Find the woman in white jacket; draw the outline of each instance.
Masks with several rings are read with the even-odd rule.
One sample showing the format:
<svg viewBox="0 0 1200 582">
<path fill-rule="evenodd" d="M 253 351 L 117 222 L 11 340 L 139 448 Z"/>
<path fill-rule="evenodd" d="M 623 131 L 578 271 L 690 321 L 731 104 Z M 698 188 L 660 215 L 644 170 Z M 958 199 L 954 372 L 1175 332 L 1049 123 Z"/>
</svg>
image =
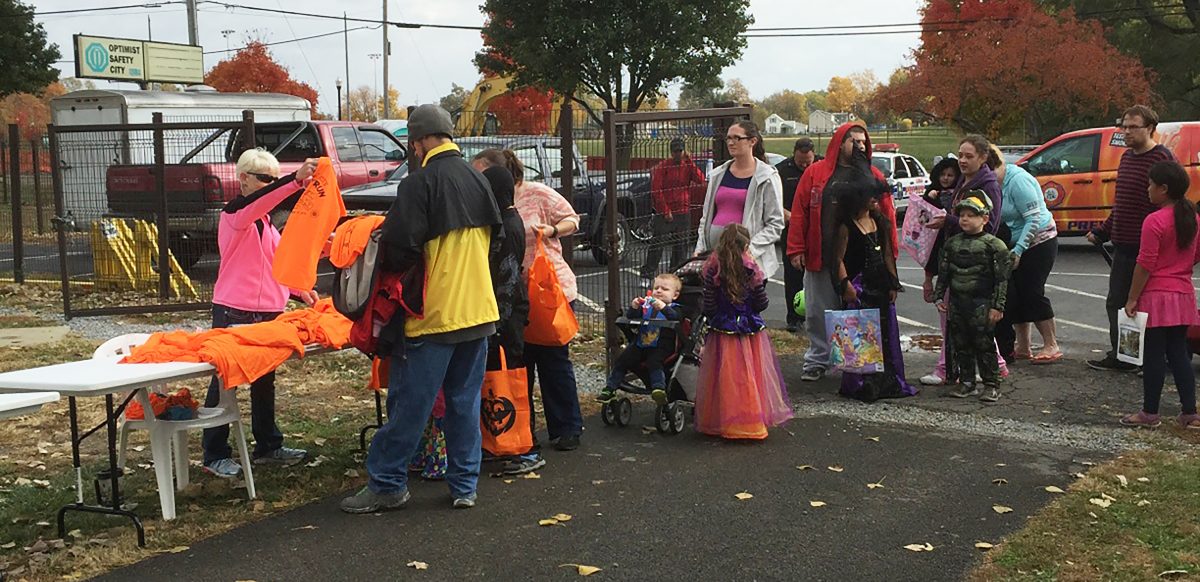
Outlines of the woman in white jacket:
<svg viewBox="0 0 1200 582">
<path fill-rule="evenodd" d="M 781 235 L 785 224 L 782 200 L 782 186 L 780 177 L 775 167 L 767 163 L 762 137 L 755 123 L 741 120 L 727 130 L 726 144 L 733 159 L 710 171 L 696 249 L 697 254 L 713 249 L 727 224 L 739 223 L 746 227 L 751 237 L 749 252 L 767 277 L 771 277 L 780 267 L 775 245 Z"/>
</svg>

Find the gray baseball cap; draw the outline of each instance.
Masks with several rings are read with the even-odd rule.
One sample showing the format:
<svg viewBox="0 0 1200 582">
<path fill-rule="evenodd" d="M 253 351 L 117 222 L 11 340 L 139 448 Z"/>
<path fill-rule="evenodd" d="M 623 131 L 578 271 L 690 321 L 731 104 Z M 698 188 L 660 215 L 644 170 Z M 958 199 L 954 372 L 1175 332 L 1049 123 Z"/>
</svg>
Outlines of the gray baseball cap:
<svg viewBox="0 0 1200 582">
<path fill-rule="evenodd" d="M 415 141 L 431 135 L 442 134 L 454 138 L 454 125 L 448 112 L 436 104 L 424 104 L 418 106 L 410 112 L 407 126 L 409 139 Z"/>
</svg>

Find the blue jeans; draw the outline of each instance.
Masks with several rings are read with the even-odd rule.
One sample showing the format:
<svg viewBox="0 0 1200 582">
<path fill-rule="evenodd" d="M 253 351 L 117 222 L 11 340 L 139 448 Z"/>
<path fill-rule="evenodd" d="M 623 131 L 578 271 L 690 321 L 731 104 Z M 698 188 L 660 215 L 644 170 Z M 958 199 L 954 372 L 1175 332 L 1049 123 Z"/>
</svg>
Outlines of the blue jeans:
<svg viewBox="0 0 1200 582">
<path fill-rule="evenodd" d="M 549 438 L 553 440 L 565 436 L 577 436 L 581 434 L 583 425 L 579 402 L 577 385 L 573 366 L 570 360 L 569 346 L 543 346 L 526 343 L 524 357 L 531 392 L 536 379 L 540 376 L 540 385 Z"/>
<path fill-rule="evenodd" d="M 253 452 L 254 457 L 262 456 L 282 447 L 283 436 L 276 423 L 275 414 L 275 373 L 273 371 L 250 383 L 251 405 L 251 427 L 255 442 Z M 251 312 L 213 304 L 213 328 L 223 328 L 274 320 L 280 312 Z M 229 424 L 203 430 L 202 442 L 205 464 L 232 457 L 232 450 L 229 444 Z M 221 385 L 215 375 L 211 382 L 205 401 L 205 407 L 215 407 L 220 403 Z"/>
<path fill-rule="evenodd" d="M 406 341 L 406 359 L 392 359 L 389 374 L 387 404 L 388 410 L 387 423 L 373 436 L 366 461 L 370 490 L 382 494 L 398 494 L 407 489 L 408 465 L 417 449 L 420 438 L 432 411 L 439 387 L 444 391 L 446 408 L 443 426 L 446 443 L 447 465 L 446 480 L 455 499 L 475 494 L 480 469 L 482 439 L 480 425 L 481 390 L 486 362 L 487 338 L 456 344 L 442 344 L 426 341 Z"/>
</svg>

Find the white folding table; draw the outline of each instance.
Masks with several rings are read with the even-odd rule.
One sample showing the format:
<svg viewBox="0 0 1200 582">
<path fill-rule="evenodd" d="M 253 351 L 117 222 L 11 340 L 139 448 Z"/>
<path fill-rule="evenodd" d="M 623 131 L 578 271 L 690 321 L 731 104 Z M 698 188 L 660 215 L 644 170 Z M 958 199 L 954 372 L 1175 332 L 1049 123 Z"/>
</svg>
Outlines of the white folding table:
<svg viewBox="0 0 1200 582">
<path fill-rule="evenodd" d="M 0 419 L 4 419 L 32 414 L 37 411 L 45 404 L 59 401 L 60 395 L 56 392 L 29 392 L 31 393 L 0 394 Z"/>
</svg>

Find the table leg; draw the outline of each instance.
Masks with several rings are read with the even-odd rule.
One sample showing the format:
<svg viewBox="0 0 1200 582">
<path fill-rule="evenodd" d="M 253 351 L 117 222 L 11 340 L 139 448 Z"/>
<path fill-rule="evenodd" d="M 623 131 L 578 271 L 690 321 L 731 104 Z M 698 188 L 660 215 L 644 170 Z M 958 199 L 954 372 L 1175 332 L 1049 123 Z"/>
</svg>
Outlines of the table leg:
<svg viewBox="0 0 1200 582">
<path fill-rule="evenodd" d="M 80 447 L 82 440 L 79 436 L 77 407 L 75 397 L 69 397 L 69 416 L 72 439 L 72 458 L 76 476 L 76 503 L 61 507 L 57 516 L 59 538 L 66 538 L 65 515 L 68 511 L 124 516 L 131 520 L 136 530 L 139 547 L 145 547 L 145 532 L 139 517 L 135 514 L 121 508 L 121 496 L 117 471 L 116 432 L 116 416 L 113 406 L 113 399 L 110 393 L 106 398 L 106 424 L 108 435 L 109 467 L 112 491 L 113 507 L 106 507 L 85 505 L 83 501 L 83 492 Z"/>
<path fill-rule="evenodd" d="M 384 417 L 381 393 L 380 389 L 375 391 L 376 424 L 363 426 L 360 432 L 360 450 L 367 451 L 367 445 L 366 436 L 368 431 L 372 430 L 376 430 L 382 427 L 384 423 Z"/>
</svg>

